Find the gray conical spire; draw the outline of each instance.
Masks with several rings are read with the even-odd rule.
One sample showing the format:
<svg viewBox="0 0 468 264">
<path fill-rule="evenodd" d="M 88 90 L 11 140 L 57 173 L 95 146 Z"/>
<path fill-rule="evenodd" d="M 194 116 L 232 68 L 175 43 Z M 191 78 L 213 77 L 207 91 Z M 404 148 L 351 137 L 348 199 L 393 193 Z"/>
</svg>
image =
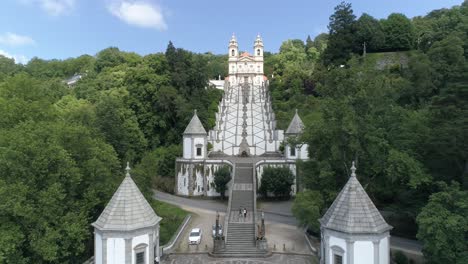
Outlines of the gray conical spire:
<svg viewBox="0 0 468 264">
<path fill-rule="evenodd" d="M 194 113 L 194 114 L 190 122 L 186 128 L 183 134 L 185 135 L 189 134 L 194 135 L 206 135 L 207 133 L 202 124 L 200 120 L 197 115 L 197 111 L 195 108 Z"/>
<path fill-rule="evenodd" d="M 92 225 L 97 229 L 102 230 L 122 232 L 135 230 L 148 227 L 153 227 L 161 221 L 161 217 L 157 216 L 150 204 L 149 204 L 132 179 L 130 175 L 130 167 L 127 162 L 126 172 L 126 176 L 99 217 Z"/>
<path fill-rule="evenodd" d="M 304 126 L 303 122 L 302 121 L 298 114 L 298 111 L 297 108 L 294 116 L 285 133 L 286 134 L 300 134 L 303 132 Z"/>
<path fill-rule="evenodd" d="M 386 222 L 371 200 L 358 180 L 355 173 L 356 169 L 353 162 L 351 177 L 338 195 L 333 203 L 323 217 L 320 219 L 321 227 L 345 233 L 360 234 L 364 233 L 369 234 L 376 234 L 385 232 L 391 229 L 392 227 L 386 223 Z"/>
</svg>

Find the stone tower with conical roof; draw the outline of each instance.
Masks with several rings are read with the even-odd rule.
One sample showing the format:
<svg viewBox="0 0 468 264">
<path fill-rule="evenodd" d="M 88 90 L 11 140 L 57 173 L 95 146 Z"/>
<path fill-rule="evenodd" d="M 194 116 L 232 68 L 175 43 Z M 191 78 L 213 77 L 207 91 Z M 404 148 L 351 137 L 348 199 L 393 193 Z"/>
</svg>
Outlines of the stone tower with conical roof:
<svg viewBox="0 0 468 264">
<path fill-rule="evenodd" d="M 389 232 L 392 228 L 384 219 L 371 200 L 358 180 L 355 173 L 356 169 L 353 161 L 351 169 L 352 172 L 350 178 L 324 216 L 319 220 L 321 225 L 321 264 L 333 264 L 337 263 L 350 264 L 390 264 L 390 236 Z"/>
<path fill-rule="evenodd" d="M 285 148 L 284 152 L 287 159 L 299 160 L 300 159 L 308 159 L 308 145 L 302 142 L 299 138 L 302 134 L 304 130 L 304 126 L 303 122 L 299 116 L 297 108 L 295 114 L 286 131 L 284 134 L 285 136 Z"/>
<path fill-rule="evenodd" d="M 144 197 L 130 176 L 130 168 L 127 162 L 126 176 L 97 220 L 93 223 L 95 238 L 95 251 L 94 264 L 113 264 L 154 263 L 155 258 L 159 259 L 160 254 L 159 249 L 159 224 L 161 219 L 154 211 L 151 206 Z"/>
<path fill-rule="evenodd" d="M 206 158 L 207 137 L 207 133 L 197 115 L 197 110 L 194 110 L 194 114 L 190 122 L 186 128 L 183 134 L 183 157 L 187 159 L 202 159 Z"/>
</svg>

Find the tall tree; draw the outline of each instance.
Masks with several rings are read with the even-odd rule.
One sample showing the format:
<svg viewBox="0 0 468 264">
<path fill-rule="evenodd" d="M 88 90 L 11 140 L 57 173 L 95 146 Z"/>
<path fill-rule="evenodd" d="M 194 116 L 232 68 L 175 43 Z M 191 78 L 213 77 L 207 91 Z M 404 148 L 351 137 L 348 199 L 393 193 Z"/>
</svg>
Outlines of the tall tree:
<svg viewBox="0 0 468 264">
<path fill-rule="evenodd" d="M 384 46 L 385 40 L 385 36 L 383 32 L 382 28 L 378 20 L 369 15 L 365 13 L 356 21 L 356 38 L 357 44 L 362 46 L 365 42 L 367 51 L 377 51 L 381 50 Z"/>
<path fill-rule="evenodd" d="M 417 236 L 424 244 L 423 248 L 423 252 L 429 263 L 451 263 L 460 264 L 468 262 L 468 191 L 461 190 L 459 184 L 453 183 L 451 185 L 441 184 L 441 191 L 431 195 L 428 203 L 417 217 L 419 228 Z"/>
<path fill-rule="evenodd" d="M 224 166 L 220 168 L 214 173 L 214 186 L 211 186 L 215 188 L 216 192 L 220 193 L 220 194 L 223 200 L 225 197 L 225 193 L 227 189 L 227 185 L 228 183 L 231 179 L 231 172 L 229 168 L 230 167 Z"/>
<path fill-rule="evenodd" d="M 409 50 L 413 48 L 415 43 L 415 34 L 413 25 L 411 21 L 403 14 L 394 13 L 389 15 L 387 19 L 382 21 L 382 27 L 385 34 L 385 46 L 386 50 L 392 51 L 396 51 Z"/>
<path fill-rule="evenodd" d="M 334 64 L 335 65 L 345 64 L 350 57 L 352 52 L 357 52 L 355 35 L 356 31 L 356 17 L 353 13 L 352 7 L 350 3 L 342 2 L 337 6 L 335 8 L 335 12 L 330 17 L 330 21 L 328 27 L 329 31 L 329 35 L 327 47 L 323 55 L 323 60 L 326 65 Z"/>
</svg>

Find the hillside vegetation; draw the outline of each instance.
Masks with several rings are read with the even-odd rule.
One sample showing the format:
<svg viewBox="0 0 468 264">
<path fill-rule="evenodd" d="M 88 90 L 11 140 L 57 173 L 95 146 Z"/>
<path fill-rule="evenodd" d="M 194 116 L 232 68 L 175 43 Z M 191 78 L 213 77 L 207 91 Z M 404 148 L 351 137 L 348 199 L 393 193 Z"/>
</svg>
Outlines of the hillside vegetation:
<svg viewBox="0 0 468 264">
<path fill-rule="evenodd" d="M 430 263 L 465 263 L 468 258 L 468 191 L 468 16 L 468 1 L 459 6 L 433 11 L 423 17 L 407 18 L 400 14 L 391 14 L 387 19 L 377 20 L 366 14 L 356 19 L 350 4 L 339 4 L 330 18 L 329 34 L 314 40 L 289 40 L 283 43 L 279 52 L 266 59 L 272 70 L 271 92 L 279 126 L 285 130 L 297 107 L 306 127 L 302 140 L 309 144 L 310 160 L 300 164 L 300 186 L 303 191 L 298 194 L 294 206 L 296 214 L 302 224 L 307 225 L 312 232 L 319 233 L 318 219 L 325 212 L 348 179 L 352 160 L 356 161 L 358 178 L 375 204 L 394 228 L 391 234 L 420 239 L 424 244 L 424 253 Z"/>
</svg>

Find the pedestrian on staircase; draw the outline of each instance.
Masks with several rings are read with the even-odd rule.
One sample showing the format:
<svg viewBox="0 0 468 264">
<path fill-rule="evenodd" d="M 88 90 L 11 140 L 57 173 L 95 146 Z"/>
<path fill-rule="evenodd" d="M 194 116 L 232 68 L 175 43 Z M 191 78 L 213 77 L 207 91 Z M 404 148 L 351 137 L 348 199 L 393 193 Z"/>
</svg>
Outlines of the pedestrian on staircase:
<svg viewBox="0 0 468 264">
<path fill-rule="evenodd" d="M 247 212 L 246 208 L 243 209 L 244 219 L 247 217 Z"/>
</svg>

